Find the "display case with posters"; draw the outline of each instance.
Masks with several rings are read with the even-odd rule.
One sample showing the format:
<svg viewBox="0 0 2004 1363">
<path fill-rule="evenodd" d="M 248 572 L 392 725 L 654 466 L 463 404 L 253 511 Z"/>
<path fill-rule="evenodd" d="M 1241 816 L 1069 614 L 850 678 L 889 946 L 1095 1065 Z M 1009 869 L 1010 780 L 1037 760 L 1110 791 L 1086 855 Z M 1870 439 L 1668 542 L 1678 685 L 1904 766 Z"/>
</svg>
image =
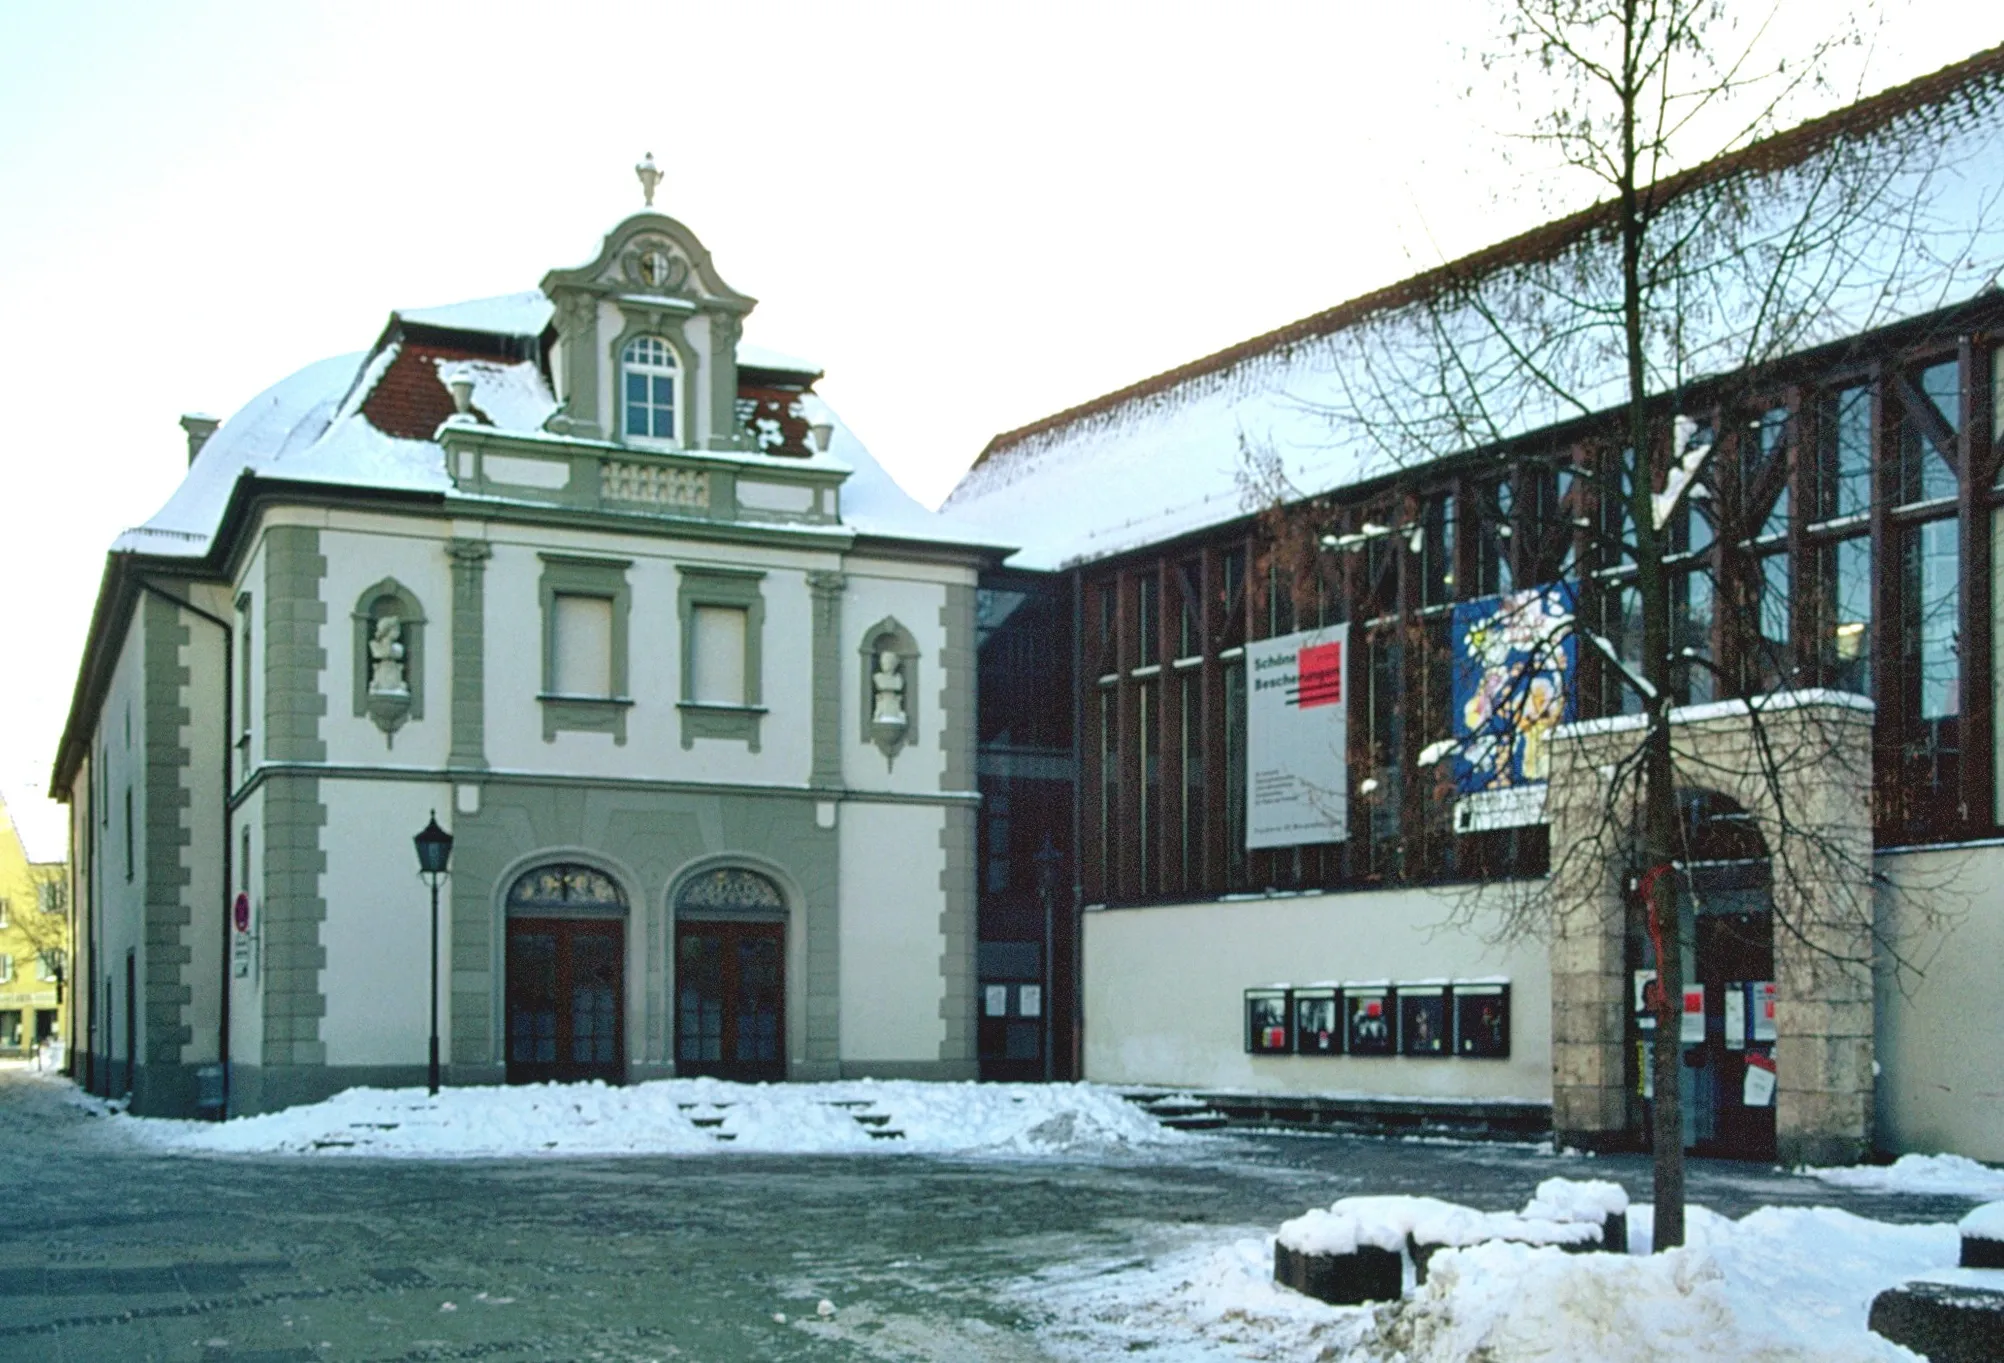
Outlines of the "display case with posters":
<svg viewBox="0 0 2004 1363">
<path fill-rule="evenodd" d="M 1290 1054 L 1293 1048 L 1289 1001 L 1291 992 L 1288 986 L 1277 985 L 1245 990 L 1246 1050 L 1253 1054 Z"/>
<path fill-rule="evenodd" d="M 1507 1058 L 1510 1053 L 1510 986 L 1506 979 L 1455 981 L 1452 987 L 1455 1055 L 1468 1058 Z"/>
<path fill-rule="evenodd" d="M 1336 1055 L 1342 1052 L 1342 1030 L 1338 1024 L 1338 988 L 1333 985 L 1315 985 L 1294 989 L 1293 994 L 1293 1012 L 1295 1031 L 1295 1052 L 1302 1055 Z"/>
<path fill-rule="evenodd" d="M 1443 1057 L 1452 1055 L 1447 982 L 1442 979 L 1397 984 L 1399 1049 L 1401 1054 L 1414 1057 Z"/>
<path fill-rule="evenodd" d="M 1387 982 L 1345 983 L 1342 992 L 1342 1014 L 1344 1021 L 1344 1049 L 1352 1056 L 1388 1056 L 1394 1054 L 1396 1042 L 1392 990 Z"/>
</svg>

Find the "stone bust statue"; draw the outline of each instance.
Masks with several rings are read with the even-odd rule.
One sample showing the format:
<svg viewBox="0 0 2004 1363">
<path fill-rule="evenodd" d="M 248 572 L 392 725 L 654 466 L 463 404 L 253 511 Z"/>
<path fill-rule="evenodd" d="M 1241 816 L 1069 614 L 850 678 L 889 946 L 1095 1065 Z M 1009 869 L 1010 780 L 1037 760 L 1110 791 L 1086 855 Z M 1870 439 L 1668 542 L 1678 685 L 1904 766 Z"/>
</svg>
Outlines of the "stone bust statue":
<svg viewBox="0 0 2004 1363">
<path fill-rule="evenodd" d="M 371 662 L 369 691 L 374 694 L 404 695 L 409 692 L 404 663 L 405 647 L 401 640 L 402 622 L 399 616 L 392 614 L 377 618 L 368 646 Z"/>
<path fill-rule="evenodd" d="M 907 723 L 903 697 L 905 686 L 899 655 L 892 649 L 883 649 L 877 653 L 877 667 L 872 676 L 873 701 L 872 724 L 902 727 Z"/>
</svg>

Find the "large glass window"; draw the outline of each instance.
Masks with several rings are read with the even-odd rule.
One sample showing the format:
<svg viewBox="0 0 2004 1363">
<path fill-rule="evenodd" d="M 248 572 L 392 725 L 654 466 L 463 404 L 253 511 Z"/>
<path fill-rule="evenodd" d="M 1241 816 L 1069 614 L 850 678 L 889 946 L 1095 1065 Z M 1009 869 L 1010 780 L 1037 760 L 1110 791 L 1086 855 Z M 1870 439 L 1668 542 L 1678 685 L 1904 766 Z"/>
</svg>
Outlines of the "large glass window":
<svg viewBox="0 0 2004 1363">
<path fill-rule="evenodd" d="M 1225 783 L 1225 811 L 1227 862 L 1227 889 L 1242 889 L 1246 881 L 1246 848 L 1247 826 L 1245 757 L 1246 731 L 1246 688 L 1243 661 L 1234 659 L 1223 670 L 1225 713 L 1223 756 Z"/>
<path fill-rule="evenodd" d="M 1180 678 L 1180 763 L 1182 778 L 1179 841 L 1182 882 L 1185 889 L 1196 890 L 1201 883 L 1205 823 L 1202 688 L 1200 675 L 1186 671 Z"/>
<path fill-rule="evenodd" d="M 1821 552 L 1823 586 L 1822 659 L 1829 686 L 1863 695 L 1871 695 L 1872 556 L 1870 539 L 1862 536 L 1835 542 Z"/>
<path fill-rule="evenodd" d="M 1456 516 L 1455 498 L 1450 494 L 1431 497 L 1423 504 L 1421 525 L 1419 530 L 1421 595 L 1423 607 L 1450 604 L 1455 597 L 1455 550 Z"/>
<path fill-rule="evenodd" d="M 1151 665 L 1160 661 L 1160 586 L 1158 573 L 1152 567 L 1138 578 L 1136 585 L 1138 660 L 1141 665 Z"/>
<path fill-rule="evenodd" d="M 1905 503 L 1925 502 L 1955 496 L 1958 488 L 1953 437 L 1959 426 L 1959 387 L 1957 363 L 1952 360 L 1924 368 L 1916 377 L 1915 386 L 1922 400 L 1905 411 L 1901 425 L 1901 501 Z"/>
<path fill-rule="evenodd" d="M 1917 715 L 1924 721 L 1957 715 L 1959 708 L 1959 593 L 1960 577 L 1959 522 L 1941 519 L 1914 528 L 1907 541 L 1905 598 L 1907 618 L 1907 648 L 1917 682 Z"/>
<path fill-rule="evenodd" d="M 1791 563 L 1786 551 L 1766 555 L 1758 560 L 1757 656 L 1753 670 L 1761 690 L 1772 689 L 1785 683 L 1792 671 L 1791 634 Z"/>
<path fill-rule="evenodd" d="M 1710 659 L 1714 615 L 1714 584 L 1708 571 L 1697 567 L 1672 578 L 1672 646 L 1673 650 L 1672 685 L 1681 703 L 1702 704 L 1717 698 L 1716 675 L 1710 666 L 1691 658 Z M 1638 618 L 1636 658 L 1640 658 Z"/>
<path fill-rule="evenodd" d="M 1824 499 L 1822 514 L 1827 518 L 1845 518 L 1867 514 L 1872 502 L 1872 395 L 1870 387 L 1863 384 L 1841 389 L 1826 399 L 1822 421 L 1823 443 Z"/>
<path fill-rule="evenodd" d="M 621 365 L 624 401 L 624 435 L 630 440 L 670 444 L 678 442 L 677 413 L 680 369 L 673 349 L 660 337 L 642 336 L 629 342 L 623 352 Z"/>
<path fill-rule="evenodd" d="M 1145 896 L 1156 893 L 1160 868 L 1154 845 L 1160 830 L 1160 789 L 1161 747 L 1160 692 L 1156 682 L 1152 681 L 1137 687 L 1137 728 L 1141 785 L 1135 845 L 1140 894 Z"/>
</svg>

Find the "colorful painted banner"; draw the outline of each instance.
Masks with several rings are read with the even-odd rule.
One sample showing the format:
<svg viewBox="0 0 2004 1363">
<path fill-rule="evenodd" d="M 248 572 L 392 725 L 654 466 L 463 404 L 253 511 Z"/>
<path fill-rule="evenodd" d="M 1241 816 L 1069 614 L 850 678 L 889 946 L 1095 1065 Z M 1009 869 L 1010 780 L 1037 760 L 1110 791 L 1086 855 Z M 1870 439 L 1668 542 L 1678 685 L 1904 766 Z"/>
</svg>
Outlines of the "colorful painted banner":
<svg viewBox="0 0 2004 1363">
<path fill-rule="evenodd" d="M 1553 728 L 1575 717 L 1578 644 L 1572 629 L 1575 593 L 1569 584 L 1562 583 L 1458 603 L 1452 618 L 1454 747 L 1449 756 L 1454 782 L 1462 796 L 1454 813 L 1457 833 L 1542 823 L 1550 756 L 1546 745 Z"/>
<path fill-rule="evenodd" d="M 1247 696 L 1247 848 L 1282 847 L 1341 840 L 1347 838 L 1347 709 L 1344 689 L 1348 626 L 1337 625 L 1248 644 L 1244 652 L 1249 681 Z"/>
</svg>

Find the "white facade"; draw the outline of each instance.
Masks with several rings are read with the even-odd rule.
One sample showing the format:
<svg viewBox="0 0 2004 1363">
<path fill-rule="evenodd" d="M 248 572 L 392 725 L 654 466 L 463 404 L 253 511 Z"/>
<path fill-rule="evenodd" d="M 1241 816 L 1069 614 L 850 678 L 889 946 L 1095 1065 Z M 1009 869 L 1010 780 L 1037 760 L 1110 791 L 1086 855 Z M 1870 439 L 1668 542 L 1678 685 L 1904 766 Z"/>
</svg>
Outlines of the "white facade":
<svg viewBox="0 0 2004 1363">
<path fill-rule="evenodd" d="M 427 1078 L 434 974 L 444 1083 L 712 1074 L 736 1077 L 973 1076 L 973 610 L 976 573 L 996 552 L 941 523 L 896 489 L 812 393 L 812 368 L 735 342 L 753 301 L 728 289 L 686 227 L 648 212 L 617 227 L 593 263 L 546 277 L 543 293 L 394 316 L 370 356 L 313 366 L 262 395 L 191 456 L 189 478 L 161 514 L 116 545 L 58 774 L 93 833 L 81 871 L 80 1067 L 98 1092 L 132 1092 L 139 1112 L 263 1111 L 359 1084 L 410 1084 Z M 431 899 L 410 840 L 432 817 L 456 839 L 432 957 Z M 646 410 L 624 403 L 624 356 L 645 352 L 661 380 Z"/>
</svg>

